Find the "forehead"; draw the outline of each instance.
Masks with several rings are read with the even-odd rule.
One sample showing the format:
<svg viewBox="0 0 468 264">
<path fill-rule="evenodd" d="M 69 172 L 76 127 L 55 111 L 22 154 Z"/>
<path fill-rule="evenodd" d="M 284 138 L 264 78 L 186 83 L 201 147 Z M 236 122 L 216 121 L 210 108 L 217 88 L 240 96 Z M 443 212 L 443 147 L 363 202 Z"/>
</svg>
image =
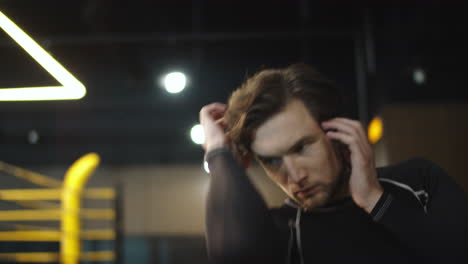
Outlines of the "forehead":
<svg viewBox="0 0 468 264">
<path fill-rule="evenodd" d="M 309 113 L 309 112 L 302 102 L 296 99 L 297 100 L 291 100 L 282 111 L 274 115 L 266 121 L 255 131 L 251 149 L 255 154 L 265 156 L 271 156 L 285 152 L 299 140 L 305 136 L 317 136 L 322 130 L 317 122 Z"/>
</svg>

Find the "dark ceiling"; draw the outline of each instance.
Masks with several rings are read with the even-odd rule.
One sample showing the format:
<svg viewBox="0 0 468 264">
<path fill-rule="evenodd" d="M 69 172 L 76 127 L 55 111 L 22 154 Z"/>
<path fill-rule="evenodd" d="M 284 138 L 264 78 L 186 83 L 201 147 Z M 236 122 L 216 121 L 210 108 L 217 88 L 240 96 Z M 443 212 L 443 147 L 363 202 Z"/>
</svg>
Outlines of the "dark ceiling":
<svg viewBox="0 0 468 264">
<path fill-rule="evenodd" d="M 171 164 L 201 162 L 203 154 L 201 148 L 190 141 L 189 130 L 197 122 L 199 108 L 213 101 L 225 101 L 232 90 L 240 84 L 245 77 L 264 67 L 281 67 L 296 62 L 306 62 L 314 65 L 331 78 L 336 80 L 348 100 L 351 117 L 366 120 L 378 113 L 384 103 L 464 103 L 468 101 L 463 90 L 468 85 L 465 76 L 466 46 L 463 41 L 464 19 L 458 8 L 438 1 L 417 1 L 401 4 L 394 2 L 388 6 L 374 6 L 358 4 L 354 1 L 312 1 L 300 0 L 278 1 L 215 1 L 211 0 L 173 1 L 55 1 L 50 0 L 34 1 L 0 0 L 0 9 L 34 38 L 88 87 L 86 97 L 78 101 L 21 102 L 0 102 L 0 160 L 26 166 L 33 165 L 68 164 L 86 152 L 98 152 L 106 165 L 151 164 Z M 4 32 L 0 30 L 0 87 L 12 87 L 54 85 L 58 83 L 10 40 Z M 157 82 L 161 75 L 171 70 L 183 70 L 190 78 L 190 84 L 183 93 L 178 95 L 167 94 Z M 419 67 L 426 72 L 427 80 L 424 85 L 415 84 L 412 78 L 413 70 Z M 36 130 L 40 138 L 36 144 L 28 143 L 28 132 Z"/>
</svg>

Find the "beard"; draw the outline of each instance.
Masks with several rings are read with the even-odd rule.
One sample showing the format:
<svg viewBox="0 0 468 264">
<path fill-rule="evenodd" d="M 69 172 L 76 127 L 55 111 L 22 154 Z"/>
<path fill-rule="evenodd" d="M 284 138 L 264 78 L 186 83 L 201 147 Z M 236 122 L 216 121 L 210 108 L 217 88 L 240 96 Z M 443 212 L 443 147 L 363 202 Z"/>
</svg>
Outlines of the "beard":
<svg viewBox="0 0 468 264">
<path fill-rule="evenodd" d="M 320 185 L 321 190 L 320 190 L 310 197 L 306 197 L 305 199 L 302 199 L 298 202 L 302 208 L 306 211 L 309 211 L 315 208 L 317 208 L 322 207 L 326 205 L 330 199 L 330 191 L 327 187 L 321 186 Z"/>
<path fill-rule="evenodd" d="M 335 182 L 325 185 L 320 185 L 314 193 L 306 197 L 297 197 L 294 199 L 304 210 L 309 211 L 313 209 L 327 206 L 328 204 L 346 197 L 349 196 L 349 174 L 345 173 L 340 173 Z"/>
</svg>

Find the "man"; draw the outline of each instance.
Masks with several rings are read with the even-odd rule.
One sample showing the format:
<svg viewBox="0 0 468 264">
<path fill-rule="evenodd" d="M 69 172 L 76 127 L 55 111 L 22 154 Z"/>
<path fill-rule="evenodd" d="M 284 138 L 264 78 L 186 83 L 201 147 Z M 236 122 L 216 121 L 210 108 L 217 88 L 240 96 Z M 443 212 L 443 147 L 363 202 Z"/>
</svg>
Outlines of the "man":
<svg viewBox="0 0 468 264">
<path fill-rule="evenodd" d="M 310 66 L 299 64 L 283 69 L 263 70 L 249 79 L 231 95 L 227 106 L 219 103 L 208 104 L 200 112 L 200 119 L 205 131 L 205 158 L 212 173 L 207 203 L 206 226 L 208 254 L 213 263 L 455 263 L 468 263 L 468 202 L 461 189 L 436 165 L 423 159 L 412 159 L 390 167 L 375 169 L 373 152 L 363 128 L 359 122 L 342 117 L 341 103 L 336 87 Z M 245 169 L 252 158 L 256 158 L 267 174 L 290 197 L 281 208 L 268 209 L 262 198 L 245 175 Z"/>
</svg>

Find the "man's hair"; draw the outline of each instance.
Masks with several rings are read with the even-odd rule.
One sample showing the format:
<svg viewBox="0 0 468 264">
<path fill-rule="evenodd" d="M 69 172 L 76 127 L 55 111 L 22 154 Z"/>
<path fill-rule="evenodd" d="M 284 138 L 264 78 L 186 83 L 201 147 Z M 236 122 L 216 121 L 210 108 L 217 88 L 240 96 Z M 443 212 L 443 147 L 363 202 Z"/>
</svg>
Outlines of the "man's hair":
<svg viewBox="0 0 468 264">
<path fill-rule="evenodd" d="M 231 141 L 231 146 L 234 152 L 240 156 L 251 152 L 251 145 L 255 131 L 259 127 L 273 115 L 282 111 L 287 104 L 292 99 L 298 99 L 304 104 L 313 118 L 320 123 L 328 119 L 336 117 L 342 114 L 342 103 L 337 88 L 334 83 L 326 78 L 314 68 L 305 64 L 295 64 L 283 69 L 266 69 L 259 72 L 249 78 L 238 88 L 232 93 L 228 101 L 228 105 L 227 110 L 224 116 L 224 122 L 226 126 L 226 131 Z"/>
</svg>

